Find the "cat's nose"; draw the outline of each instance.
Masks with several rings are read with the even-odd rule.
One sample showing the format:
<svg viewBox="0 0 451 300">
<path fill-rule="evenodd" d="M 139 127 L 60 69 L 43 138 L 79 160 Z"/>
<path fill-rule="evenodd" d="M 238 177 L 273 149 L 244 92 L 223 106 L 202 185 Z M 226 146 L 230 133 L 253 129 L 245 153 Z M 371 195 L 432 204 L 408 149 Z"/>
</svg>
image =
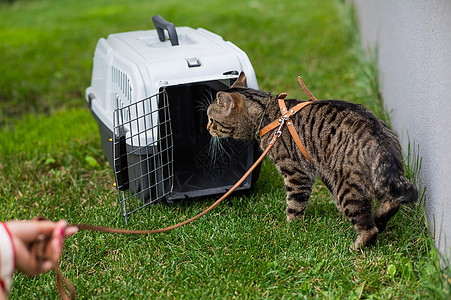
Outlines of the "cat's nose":
<svg viewBox="0 0 451 300">
<path fill-rule="evenodd" d="M 209 132 L 212 125 L 212 121 L 210 118 L 207 125 L 207 129 Z"/>
</svg>

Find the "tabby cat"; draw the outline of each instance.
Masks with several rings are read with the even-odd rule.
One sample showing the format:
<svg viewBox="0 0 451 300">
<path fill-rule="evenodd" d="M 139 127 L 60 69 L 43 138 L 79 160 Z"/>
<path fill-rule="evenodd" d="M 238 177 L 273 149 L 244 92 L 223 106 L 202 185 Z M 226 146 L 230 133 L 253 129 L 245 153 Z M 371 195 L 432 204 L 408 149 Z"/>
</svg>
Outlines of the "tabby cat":
<svg viewBox="0 0 451 300">
<path fill-rule="evenodd" d="M 332 194 L 337 207 L 352 223 L 358 234 L 353 249 L 360 249 L 375 242 L 377 235 L 385 229 L 388 221 L 396 214 L 402 204 L 417 202 L 418 192 L 416 186 L 410 183 L 403 175 L 403 162 L 400 145 L 396 135 L 388 127 L 373 114 L 362 106 L 338 100 L 317 100 L 306 106 L 291 118 L 303 144 L 311 158 L 311 162 L 302 155 L 285 126 L 280 137 L 268 154 L 283 176 L 286 190 L 286 213 L 288 221 L 303 217 L 312 189 L 316 177 L 319 176 Z M 270 93 L 247 88 L 245 73 L 241 73 L 238 79 L 228 90 L 217 93 L 216 98 L 207 109 L 208 121 L 207 129 L 214 138 L 231 137 L 235 139 L 254 139 L 258 130 L 280 117 L 281 113 L 276 98 Z M 262 137 L 259 141 L 261 149 L 265 149 L 275 133 L 271 132 Z M 289 99 L 285 101 L 288 109 L 299 103 L 299 100 Z M 372 213 L 372 198 L 377 198 L 380 204 L 377 210 Z"/>
</svg>

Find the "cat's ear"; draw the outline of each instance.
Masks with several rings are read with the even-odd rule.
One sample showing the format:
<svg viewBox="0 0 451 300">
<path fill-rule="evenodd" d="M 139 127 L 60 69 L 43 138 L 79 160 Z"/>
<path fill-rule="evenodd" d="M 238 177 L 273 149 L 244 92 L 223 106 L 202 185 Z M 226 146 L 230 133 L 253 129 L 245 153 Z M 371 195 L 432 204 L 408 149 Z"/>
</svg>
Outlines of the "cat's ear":
<svg viewBox="0 0 451 300">
<path fill-rule="evenodd" d="M 239 76 L 238 78 L 235 82 L 231 87 L 231 88 L 235 88 L 238 87 L 243 88 L 247 87 L 247 82 L 245 73 L 242 71 Z"/>
<path fill-rule="evenodd" d="M 224 113 L 223 111 L 224 116 L 229 116 L 232 110 L 235 106 L 233 98 L 230 94 L 223 92 L 218 92 L 217 94 L 217 98 L 220 104 L 224 109 Z"/>
</svg>

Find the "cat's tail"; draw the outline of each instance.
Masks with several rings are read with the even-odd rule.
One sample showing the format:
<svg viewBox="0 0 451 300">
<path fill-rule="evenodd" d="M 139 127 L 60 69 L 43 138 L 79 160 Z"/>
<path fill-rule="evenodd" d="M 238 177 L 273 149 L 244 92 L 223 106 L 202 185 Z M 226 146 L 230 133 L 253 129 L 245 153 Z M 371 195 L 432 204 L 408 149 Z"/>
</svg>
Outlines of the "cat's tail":
<svg viewBox="0 0 451 300">
<path fill-rule="evenodd" d="M 374 186 L 376 189 L 376 193 L 382 197 L 387 196 L 394 202 L 401 204 L 406 204 L 418 202 L 418 190 L 417 186 L 409 181 L 403 174 L 403 165 L 402 158 L 397 155 L 386 155 L 380 157 L 380 159 L 375 161 L 376 165 L 373 165 L 374 175 Z"/>
<path fill-rule="evenodd" d="M 398 179 L 393 182 L 392 183 L 390 189 L 392 194 L 396 194 L 392 196 L 398 195 L 397 196 L 399 197 L 395 197 L 394 201 L 399 203 L 401 204 L 405 204 L 414 203 L 418 201 L 418 190 L 416 186 L 417 185 L 412 184 L 406 177 L 402 176 L 401 175 Z"/>
</svg>

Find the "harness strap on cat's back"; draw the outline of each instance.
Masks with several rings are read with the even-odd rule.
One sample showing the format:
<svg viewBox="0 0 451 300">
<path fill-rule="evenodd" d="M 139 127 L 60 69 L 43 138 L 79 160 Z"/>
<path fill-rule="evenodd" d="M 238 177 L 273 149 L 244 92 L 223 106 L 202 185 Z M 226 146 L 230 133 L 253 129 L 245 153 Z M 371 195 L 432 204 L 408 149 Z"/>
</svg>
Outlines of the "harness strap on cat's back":
<svg viewBox="0 0 451 300">
<path fill-rule="evenodd" d="M 301 152 L 307 159 L 307 160 L 311 161 L 311 158 L 302 143 L 293 125 L 293 123 L 290 117 L 295 114 L 303 108 L 311 103 L 312 101 L 303 102 L 298 104 L 289 110 L 287 110 L 284 99 L 287 95 L 286 92 L 278 95 L 278 102 L 279 106 L 282 116 L 260 130 L 259 135 L 261 137 L 273 130 L 281 124 L 283 119 L 286 124 L 293 139 L 295 143 Z"/>
</svg>

